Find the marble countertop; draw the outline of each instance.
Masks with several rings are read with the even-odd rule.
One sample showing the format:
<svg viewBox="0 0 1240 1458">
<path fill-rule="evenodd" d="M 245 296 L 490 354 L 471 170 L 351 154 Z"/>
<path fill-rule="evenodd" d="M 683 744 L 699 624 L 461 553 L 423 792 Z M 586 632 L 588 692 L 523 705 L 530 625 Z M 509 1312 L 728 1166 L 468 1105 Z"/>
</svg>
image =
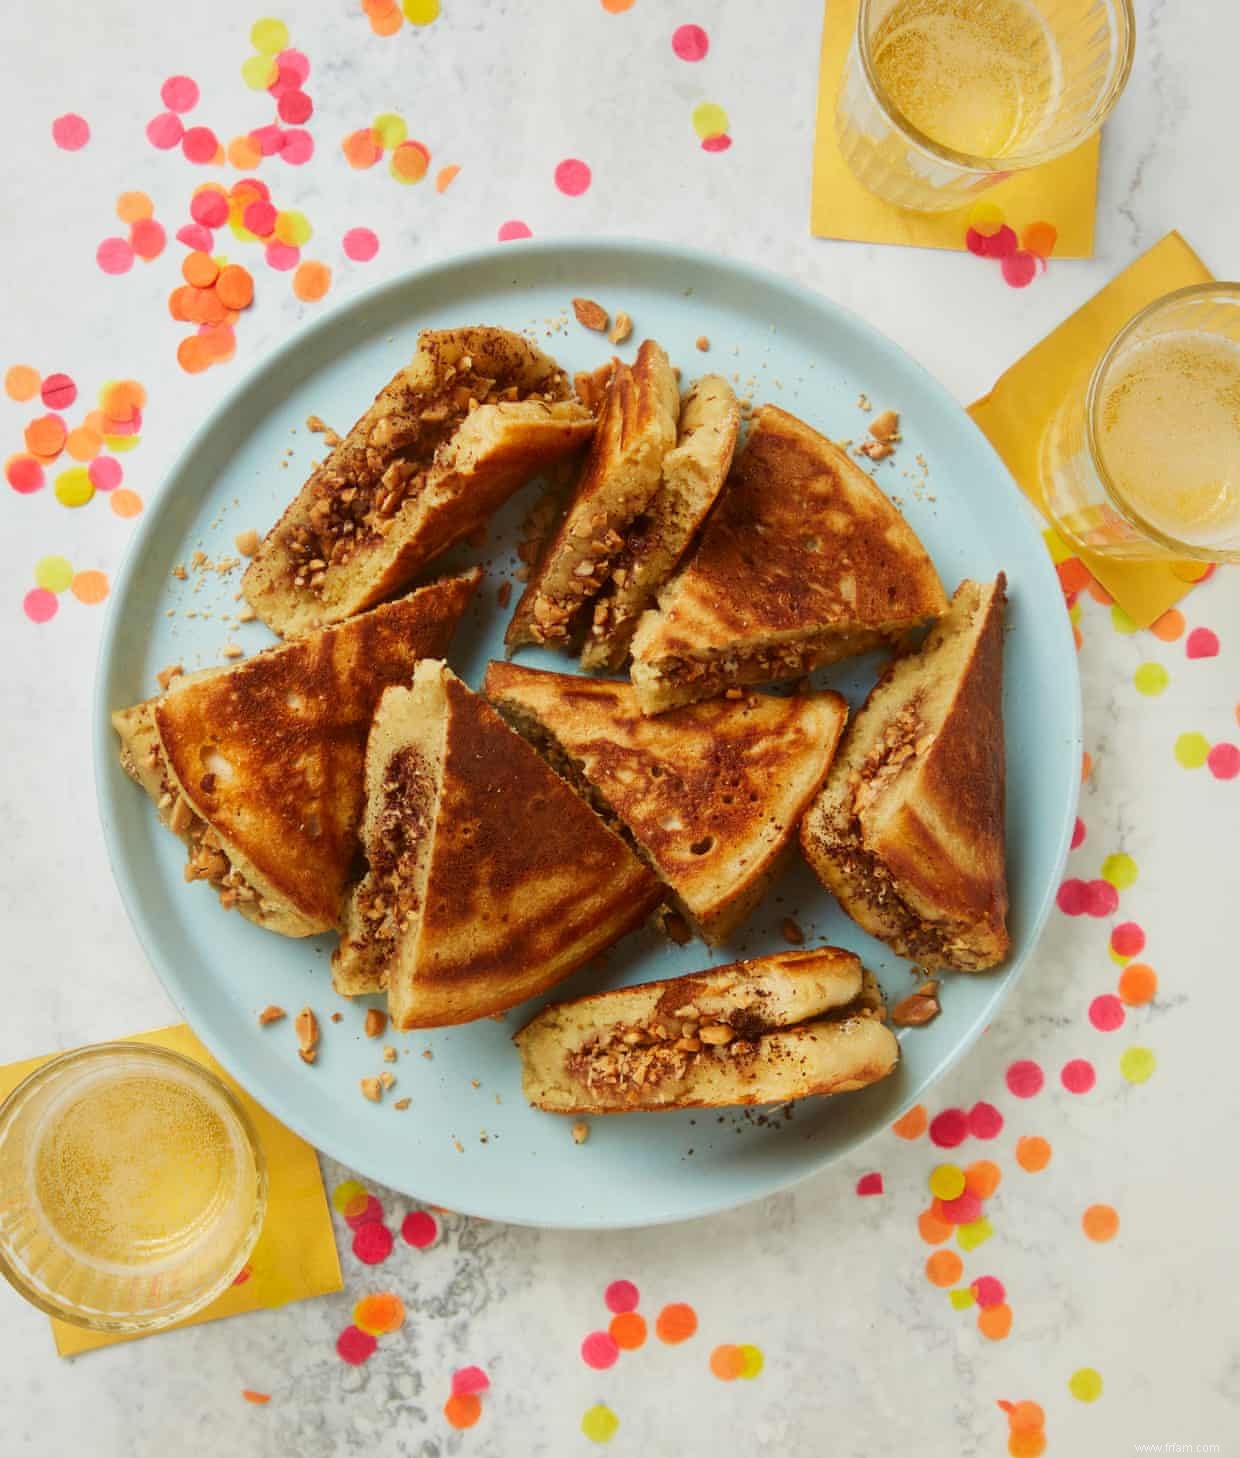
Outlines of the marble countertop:
<svg viewBox="0 0 1240 1458">
<path fill-rule="evenodd" d="M 1210 1444 L 1240 1453 L 1240 1347 L 1234 1313 L 1236 1171 L 1231 1026 L 1214 1001 L 1233 981 L 1238 781 L 1176 762 L 1180 735 L 1240 739 L 1240 578 L 1222 571 L 1184 600 L 1181 633 L 1132 633 L 1087 592 L 1080 597 L 1088 777 L 1068 877 L 1117 883 L 1120 907 L 1105 917 L 1056 913 L 1028 973 L 980 1043 L 933 1092 L 927 1114 L 992 1104 L 1004 1127 L 945 1154 L 930 1138 L 883 1133 L 847 1162 L 787 1193 L 721 1217 L 644 1233 L 545 1233 L 446 1216 L 438 1244 L 382 1270 L 411 1315 L 364 1367 L 342 1364 L 334 1344 L 358 1297 L 377 1285 L 342 1242 L 343 1293 L 59 1361 L 41 1316 L 0 1287 L 4 1455 L 207 1455 L 555 1455 L 592 1452 L 582 1414 L 602 1403 L 619 1418 L 612 1452 L 969 1457 L 1009 1453 L 1009 1403 L 1038 1403 L 1050 1455 L 1120 1455 L 1140 1443 Z M 537 6 L 446 0 L 434 22 L 376 36 L 354 0 L 276 9 L 312 63 L 314 158 L 263 172 L 316 228 L 305 254 L 331 263 L 330 303 L 383 277 L 494 240 L 505 221 L 521 220 L 535 236 L 625 233 L 693 243 L 788 275 L 855 309 L 911 352 L 965 401 L 1166 230 L 1178 227 L 1220 277 L 1238 273 L 1234 74 L 1240 10 L 1140 0 L 1137 68 L 1104 137 L 1095 258 L 1057 263 L 1020 293 L 970 255 L 826 243 L 807 233 L 820 0 L 682 7 L 658 0 L 589 0 Z M 0 14 L 0 48 L 8 58 L 0 261 L 8 281 L 2 361 L 67 371 L 89 391 L 113 376 L 143 379 L 152 394 L 140 449 L 124 459 L 125 487 L 149 500 L 190 425 L 318 308 L 258 262 L 262 293 L 229 364 L 191 377 L 172 363 L 179 330 L 165 310 L 180 246 L 115 278 L 95 263 L 122 191 L 147 192 L 170 233 L 183 221 L 191 185 L 215 174 L 145 140 L 166 76 L 192 74 L 202 93 L 192 120 L 228 139 L 270 119 L 270 100 L 239 79 L 259 5 L 225 0 L 198 7 L 51 0 Z M 134 522 L 113 510 L 73 511 L 4 489 L 0 538 L 7 670 L 0 685 L 0 822 L 8 851 L 0 880 L 9 994 L 0 1030 L 0 1061 L 156 1026 L 174 1015 L 119 906 L 96 822 L 86 724 L 103 608 L 63 591 L 51 622 L 23 615 L 38 560 L 56 553 L 80 572 L 115 572 Z M 944 1159 L 993 1161 L 1002 1179 L 987 1207 L 995 1232 L 958 1279 L 918 1232 L 929 1171 Z M 581 1338 L 606 1322 L 603 1288 L 620 1277 L 637 1283 L 645 1312 L 686 1301 L 698 1312 L 698 1336 L 675 1347 L 654 1340 L 603 1372 L 580 1360 Z M 383 112 L 400 113 L 433 154 L 430 175 L 416 187 L 348 168 L 339 140 Z M 1123 962 L 1121 924 L 1159 980 L 1156 997 L 1104 1032 Z M 455 1432 L 441 1412 L 450 1372 L 471 1362 L 492 1381 L 477 1427 Z M 1007 1336 L 949 1297 L 983 1275 L 999 1281 L 1013 1319 Z M 718 1381 L 707 1361 L 717 1344 L 752 1344 L 765 1360 L 753 1381 Z M 701 151 L 689 121 L 702 100 L 727 108 L 731 149 Z M 88 119 L 91 141 L 76 153 L 53 144 L 52 119 L 71 112 Z M 346 259 L 339 239 L 354 226 L 374 230 L 381 250 L 366 264 Z M 705 61 L 678 59 L 670 37 L 685 22 L 709 32 Z M 566 157 L 588 161 L 591 185 L 577 196 L 556 188 L 555 167 Z M 28 407 L 0 398 L 6 455 L 19 449 Z M 1118 1212 L 1114 1239 L 1089 1239 L 1082 1218 L 1095 1205 Z M 1148 661 L 1170 672 L 1161 695 L 1139 693 L 1133 673 Z M 1031 1099 L 1010 1070 L 1025 1060 L 1045 1070 L 1045 1087 Z M 1060 1072 L 1086 1059 L 1097 1081 L 1074 1094 Z M 1194 657 L 1188 634 L 1201 627 L 1217 635 L 1218 653 Z M 1048 1141 L 1050 1164 L 1034 1165 L 1032 1137 Z M 876 1173 L 882 1194 L 859 1196 L 858 1180 Z M 446 164 L 462 170 L 441 192 L 434 181 Z M 262 1408 L 242 1401 L 242 1388 L 271 1394 Z"/>
</svg>

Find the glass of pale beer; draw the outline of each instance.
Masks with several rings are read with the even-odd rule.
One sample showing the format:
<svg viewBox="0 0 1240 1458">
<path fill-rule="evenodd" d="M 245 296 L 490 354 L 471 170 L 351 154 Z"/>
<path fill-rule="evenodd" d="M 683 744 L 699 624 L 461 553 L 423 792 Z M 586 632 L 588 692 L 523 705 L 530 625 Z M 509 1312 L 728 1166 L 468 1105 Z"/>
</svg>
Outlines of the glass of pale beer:
<svg viewBox="0 0 1240 1458">
<path fill-rule="evenodd" d="M 857 30 L 845 67 L 836 113 L 836 131 L 841 153 L 864 187 L 899 207 L 916 211 L 946 211 L 966 205 L 991 184 L 1073 150 L 1100 128 L 1120 96 L 1131 69 L 1135 28 L 1131 0 L 861 0 Z"/>
<path fill-rule="evenodd" d="M 0 1106 L 0 1271 L 26 1299 L 49 1314 L 81 1326 L 130 1333 L 169 1325 L 202 1309 L 232 1284 L 254 1247 L 265 1215 L 267 1182 L 264 1156 L 251 1122 L 232 1092 L 208 1069 L 172 1051 L 137 1043 L 113 1043 L 82 1049 L 50 1060 L 26 1078 Z"/>
<path fill-rule="evenodd" d="M 1071 389 L 1043 433 L 1041 471 L 1047 506 L 1058 530 L 1072 544 L 1106 556 L 1150 560 L 1240 561 L 1240 283 L 1210 283 L 1186 287 L 1155 301 L 1135 316 L 1114 339 L 1090 375 Z"/>
</svg>

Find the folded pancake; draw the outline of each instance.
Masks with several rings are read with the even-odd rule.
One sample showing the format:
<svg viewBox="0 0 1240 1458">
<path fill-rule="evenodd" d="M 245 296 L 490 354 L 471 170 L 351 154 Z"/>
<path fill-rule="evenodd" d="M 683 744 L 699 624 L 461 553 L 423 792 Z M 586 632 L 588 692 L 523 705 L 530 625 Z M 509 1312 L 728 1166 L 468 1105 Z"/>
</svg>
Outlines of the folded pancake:
<svg viewBox="0 0 1240 1458">
<path fill-rule="evenodd" d="M 991 583 L 961 582 L 945 617 L 932 629 L 920 651 L 896 659 L 850 725 L 823 790 L 804 819 L 802 848 L 819 878 L 860 926 L 927 969 L 983 970 L 1001 963 L 1009 949 L 1004 841 L 1005 764 L 1002 707 L 1004 576 Z"/>
<path fill-rule="evenodd" d="M 359 850 L 358 833 L 363 811 L 363 763 L 370 722 L 386 687 L 409 681 L 419 657 L 444 654 L 481 573 L 477 569 L 467 575 L 441 580 L 359 617 L 265 651 L 244 662 L 177 678 L 165 694 L 113 714 L 124 768 L 155 800 L 162 820 L 190 847 L 185 880 L 208 880 L 224 904 L 271 931 L 300 938 L 339 925 L 343 898 Z"/>
<path fill-rule="evenodd" d="M 675 445 L 680 398 L 675 375 L 663 349 L 651 339 L 642 343 L 632 366 L 615 360 L 591 448 L 564 515 L 548 543 L 511 620 L 505 639 L 510 648 L 533 642 L 569 648 L 582 636 L 584 605 L 599 593 L 624 547 L 626 533 L 649 504 L 659 486 L 664 458 Z"/>
<path fill-rule="evenodd" d="M 555 1113 L 594 1114 L 772 1103 L 857 1089 L 887 1077 L 899 1060 L 899 1045 L 887 1025 L 878 985 L 852 953 L 830 947 L 759 958 L 672 979 L 641 984 L 548 1006 L 514 1036 L 523 1061 L 523 1091 L 532 1105 Z"/>
<path fill-rule="evenodd" d="M 794 678 L 822 665 L 898 641 L 906 631 L 943 613 L 947 601 L 931 560 L 910 526 L 874 482 L 842 449 L 788 413 L 769 405 L 758 410 L 748 440 L 691 556 L 659 596 L 659 607 L 644 614 L 632 642 L 632 676 L 644 713 L 656 714 L 676 705 L 712 697 L 731 686 Z"/>
<path fill-rule="evenodd" d="M 492 662 L 483 689 L 503 714 L 630 843 L 669 889 L 676 906 L 710 945 L 724 941 L 755 907 L 794 842 L 802 814 L 826 777 L 848 710 L 840 695 L 828 692 L 782 697 L 756 694 L 687 706 L 653 718 L 643 717 L 630 684 L 539 671 L 508 663 Z"/>
<path fill-rule="evenodd" d="M 475 327 L 421 333 L 413 360 L 379 394 L 370 408 L 315 470 L 263 542 L 245 574 L 242 593 L 261 619 L 284 637 L 351 616 L 405 588 L 432 558 L 482 525 L 525 482 L 585 443 L 593 433 L 593 415 L 572 397 L 567 379 L 555 362 L 522 336 L 499 328 Z"/>
<path fill-rule="evenodd" d="M 627 661 L 631 640 L 643 612 L 654 604 L 655 596 L 688 550 L 722 488 L 731 467 L 739 423 L 739 406 L 732 388 L 721 375 L 705 375 L 682 397 L 676 446 L 664 457 L 660 484 L 648 507 L 630 526 L 603 590 L 593 603 L 580 663 L 588 669 L 621 669 Z"/>
<path fill-rule="evenodd" d="M 342 941 L 333 959 L 334 986 L 349 995 L 386 988 L 391 1018 L 402 1029 L 459 1023 L 491 1015 L 549 988 L 640 923 L 662 899 L 659 883 L 626 846 L 498 715 L 440 662 L 420 663 L 411 689 L 391 689 L 384 697 L 367 747 L 367 805 L 363 842 L 370 869 L 350 898 Z"/>
</svg>

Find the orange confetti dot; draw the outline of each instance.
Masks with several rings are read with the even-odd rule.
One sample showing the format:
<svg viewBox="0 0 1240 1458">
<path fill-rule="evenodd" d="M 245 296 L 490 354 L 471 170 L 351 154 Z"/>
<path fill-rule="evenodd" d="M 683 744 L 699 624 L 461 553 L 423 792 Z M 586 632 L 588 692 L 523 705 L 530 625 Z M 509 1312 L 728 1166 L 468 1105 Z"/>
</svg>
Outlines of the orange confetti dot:
<svg viewBox="0 0 1240 1458">
<path fill-rule="evenodd" d="M 208 253 L 195 250 L 186 255 L 182 263 L 182 273 L 187 283 L 201 289 L 206 289 L 215 283 L 220 273 L 219 266 Z"/>
<path fill-rule="evenodd" d="M 607 13 L 616 14 L 625 12 L 631 8 L 636 0 L 601 0 L 602 6 Z"/>
<path fill-rule="evenodd" d="M 262 157 L 261 147 L 250 134 L 233 137 L 227 148 L 227 159 L 230 165 L 239 170 L 249 170 L 260 165 Z"/>
<path fill-rule="evenodd" d="M 203 347 L 210 362 L 215 363 L 225 362 L 235 356 L 235 331 L 226 323 L 218 323 L 206 327 L 199 336 L 203 343 Z"/>
<path fill-rule="evenodd" d="M 244 1400 L 249 1403 L 257 1405 L 264 1405 L 270 1402 L 271 1398 L 269 1394 L 247 1389 L 242 1389 L 242 1395 Z"/>
<path fill-rule="evenodd" d="M 989 1199 L 998 1188 L 1001 1181 L 1001 1171 L 996 1164 L 988 1160 L 979 1160 L 969 1165 L 965 1172 L 966 1190 L 981 1199 Z"/>
<path fill-rule="evenodd" d="M 126 191 L 118 197 L 116 205 L 116 215 L 121 221 L 131 224 L 138 221 L 151 218 L 154 214 L 154 205 L 150 197 L 142 191 Z"/>
<path fill-rule="evenodd" d="M 74 596 L 83 604 L 92 605 L 100 603 L 107 597 L 109 590 L 109 580 L 104 572 L 92 569 L 76 573 L 71 582 L 70 588 Z"/>
<path fill-rule="evenodd" d="M 686 1303 L 671 1303 L 662 1309 L 656 1321 L 656 1333 L 660 1340 L 668 1344 L 677 1344 L 690 1338 L 696 1333 L 698 1322 L 694 1309 Z"/>
<path fill-rule="evenodd" d="M 425 177 L 430 161 L 430 151 L 421 143 L 415 140 L 408 140 L 399 144 L 392 153 L 390 167 L 393 176 L 404 182 L 419 182 Z"/>
<path fill-rule="evenodd" d="M 293 290 L 296 297 L 304 302 L 314 302 L 324 297 L 330 287 L 331 279 L 331 269 L 325 264 L 316 260 L 308 260 L 298 265 L 293 277 Z"/>
<path fill-rule="evenodd" d="M 441 168 L 436 176 L 435 183 L 436 191 L 441 194 L 445 191 L 457 176 L 461 170 L 459 165 L 452 164 Z"/>
<path fill-rule="evenodd" d="M 397 1330 L 403 1325 L 406 1313 L 404 1303 L 395 1293 L 386 1292 L 369 1295 L 356 1302 L 353 1313 L 353 1323 L 362 1331 L 374 1336 L 385 1335 Z"/>
<path fill-rule="evenodd" d="M 1040 1458 L 1046 1449 L 1047 1441 L 1044 1432 L 1040 1429 L 1009 1432 L 1008 1451 L 1012 1458 Z"/>
<path fill-rule="evenodd" d="M 916 1104 L 892 1124 L 892 1132 L 902 1139 L 911 1140 L 918 1138 L 925 1132 L 928 1125 L 928 1115 L 924 1105 Z"/>
<path fill-rule="evenodd" d="M 615 1314 L 609 1325 L 608 1332 L 621 1350 L 638 1350 L 647 1340 L 647 1322 L 636 1310 Z"/>
<path fill-rule="evenodd" d="M 1118 994 L 1122 1002 L 1130 1006 L 1143 1005 L 1153 1000 L 1157 991 L 1157 976 L 1154 970 L 1146 964 L 1135 962 L 1127 965 L 1121 974 L 1118 984 Z"/>
<path fill-rule="evenodd" d="M 147 401 L 147 394 L 142 385 L 136 380 L 109 381 L 100 392 L 99 403 L 105 415 L 114 420 L 129 420 L 136 411 L 143 409 Z M 90 424 L 89 416 L 86 423 Z"/>
<path fill-rule="evenodd" d="M 462 1393 L 450 1396 L 444 1405 L 443 1412 L 446 1419 L 453 1428 L 466 1429 L 475 1425 L 481 1416 L 481 1402 L 477 1395 L 470 1393 Z"/>
<path fill-rule="evenodd" d="M 403 22 L 403 18 L 399 10 L 395 8 L 388 12 L 380 14 L 370 14 L 369 21 L 372 31 L 377 35 L 385 37 L 396 34 L 401 28 Z"/>
<path fill-rule="evenodd" d="M 172 319 L 184 322 L 191 322 L 190 306 L 193 292 L 191 285 L 182 285 L 173 289 L 168 296 L 168 309 Z"/>
<path fill-rule="evenodd" d="M 1114 600 L 1111 594 L 1095 579 L 1091 577 L 1090 581 L 1086 585 L 1086 589 L 1090 597 L 1096 602 L 1103 606 L 1111 606 Z"/>
<path fill-rule="evenodd" d="M 732 1344 L 723 1344 L 714 1348 L 710 1355 L 709 1364 L 711 1372 L 722 1381 L 732 1381 L 739 1377 L 744 1369 L 745 1359 L 740 1347 Z"/>
<path fill-rule="evenodd" d="M 1081 780 L 1083 784 L 1090 778 L 1093 768 L 1093 763 L 1091 755 L 1088 751 L 1084 751 L 1082 759 Z"/>
<path fill-rule="evenodd" d="M 239 264 L 229 264 L 221 271 L 216 282 L 215 291 L 218 301 L 227 310 L 239 310 L 247 308 L 252 303 L 254 292 L 254 283 L 249 271 Z M 222 322 L 222 320 L 204 321 L 205 322 Z"/>
<path fill-rule="evenodd" d="M 1023 249 L 1036 254 L 1045 259 L 1052 254 L 1058 235 L 1057 230 L 1051 223 L 1044 221 L 1035 221 L 1025 227 L 1021 235 L 1021 245 Z"/>
<path fill-rule="evenodd" d="M 141 497 L 135 492 L 127 488 L 121 488 L 110 493 L 109 500 L 112 511 L 121 518 L 132 518 L 139 514 L 143 508 Z"/>
<path fill-rule="evenodd" d="M 341 1212 L 346 1219 L 354 1218 L 360 1215 L 367 1209 L 370 1197 L 368 1192 L 363 1188 L 350 1195 L 345 1203 L 341 1208 Z"/>
<path fill-rule="evenodd" d="M 1049 1142 L 1040 1136 L 1023 1136 L 1017 1142 L 1015 1149 L 1015 1156 L 1019 1165 L 1028 1172 L 1038 1172 L 1045 1168 L 1051 1159 L 1052 1148 Z"/>
<path fill-rule="evenodd" d="M 1108 1242 L 1117 1234 L 1119 1226 L 1119 1217 L 1114 1208 L 1103 1204 L 1097 1204 L 1087 1208 L 1082 1216 L 1082 1228 L 1089 1239 L 1096 1242 Z"/>
<path fill-rule="evenodd" d="M 98 455 L 102 447 L 102 438 L 101 434 L 83 425 L 70 430 L 66 438 L 65 448 L 72 459 L 83 462 L 92 460 Z"/>
<path fill-rule="evenodd" d="M 206 348 L 201 337 L 195 334 L 182 339 L 178 345 L 176 353 L 177 360 L 182 369 L 191 374 L 204 371 L 211 362 Z"/>
<path fill-rule="evenodd" d="M 925 1274 L 932 1284 L 941 1287 L 949 1287 L 958 1281 L 963 1271 L 963 1263 L 959 1255 L 951 1250 L 937 1250 L 929 1256 L 925 1264 Z"/>
<path fill-rule="evenodd" d="M 397 0 L 362 0 L 362 8 L 367 17 L 386 15 L 397 9 Z"/>
<path fill-rule="evenodd" d="M 342 150 L 350 166 L 357 170 L 363 170 L 372 166 L 382 157 L 383 149 L 380 137 L 372 128 L 364 128 L 347 135 L 342 142 Z"/>
<path fill-rule="evenodd" d="M 48 414 L 37 418 L 28 424 L 24 433 L 25 444 L 30 452 L 44 459 L 55 458 L 63 448 L 67 437 L 67 431 L 64 423 L 58 416 Z"/>
<path fill-rule="evenodd" d="M 1058 563 L 1056 569 L 1062 589 L 1066 594 L 1078 593 L 1086 587 L 1091 580 L 1091 574 L 1083 562 L 1078 557 L 1069 557 Z"/>
<path fill-rule="evenodd" d="M 921 1237 L 926 1243 L 934 1245 L 940 1244 L 951 1237 L 954 1227 L 940 1217 L 933 1206 L 918 1215 L 918 1230 Z"/>
<path fill-rule="evenodd" d="M 1012 1323 L 1012 1313 L 1010 1308 L 1005 1302 L 982 1309 L 978 1312 L 977 1323 L 979 1330 L 990 1340 L 997 1341 L 1008 1337 Z"/>
<path fill-rule="evenodd" d="M 6 393 L 13 400 L 22 402 L 32 399 L 39 392 L 41 385 L 41 377 L 38 371 L 27 365 L 16 365 L 9 368 L 5 376 L 4 385 Z"/>
<path fill-rule="evenodd" d="M 1175 608 L 1171 608 L 1154 621 L 1150 630 L 1156 637 L 1165 642 L 1175 641 L 1183 634 L 1185 626 L 1184 614 Z"/>
<path fill-rule="evenodd" d="M 1083 636 L 1078 625 L 1074 622 L 1072 625 L 1073 635 L 1075 649 L 1079 652 L 1083 645 Z"/>
<path fill-rule="evenodd" d="M 1035 1401 L 1023 1400 L 1011 1406 L 1008 1413 L 1010 1426 L 1013 1431 L 1031 1431 L 1045 1427 L 1045 1417 L 1043 1409 Z"/>
</svg>

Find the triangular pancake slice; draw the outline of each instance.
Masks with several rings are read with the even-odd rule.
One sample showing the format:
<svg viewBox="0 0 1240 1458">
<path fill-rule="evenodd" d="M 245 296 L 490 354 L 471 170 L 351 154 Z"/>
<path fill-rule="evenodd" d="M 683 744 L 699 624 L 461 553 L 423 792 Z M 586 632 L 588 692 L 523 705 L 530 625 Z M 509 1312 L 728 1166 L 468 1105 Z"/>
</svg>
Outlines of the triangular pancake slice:
<svg viewBox="0 0 1240 1458">
<path fill-rule="evenodd" d="M 795 678 L 817 667 L 897 641 L 908 630 L 943 613 L 947 601 L 932 562 L 910 526 L 872 479 L 838 446 L 783 410 L 767 405 L 758 410 L 749 438 L 705 527 L 699 546 L 659 597 L 659 608 L 644 614 L 632 643 L 632 678 L 645 713 L 655 714 L 682 703 L 713 697 L 730 686 Z"/>
<path fill-rule="evenodd" d="M 420 663 L 411 689 L 390 689 L 379 708 L 367 751 L 367 810 L 363 838 L 370 869 L 351 898 L 344 935 L 333 962 L 336 989 L 348 993 L 386 986 L 391 1019 L 402 1029 L 461 1023 L 500 1012 L 551 987 L 641 922 L 662 898 L 659 883 L 626 846 L 498 715 L 440 662 Z"/>
<path fill-rule="evenodd" d="M 262 543 L 245 575 L 242 591 L 261 619 L 284 637 L 351 616 L 400 591 L 438 554 L 482 525 L 522 484 L 588 441 L 594 429 L 593 413 L 571 398 L 571 386 L 555 362 L 522 336 L 499 328 L 477 327 L 422 332 L 412 363 L 398 373 L 309 479 Z"/>
<path fill-rule="evenodd" d="M 705 941 L 713 945 L 725 940 L 754 908 L 793 843 L 802 814 L 827 775 L 847 713 L 846 701 L 831 691 L 786 697 L 754 694 L 688 706 L 654 718 L 643 717 L 633 689 L 628 684 L 534 670 L 495 661 L 488 668 L 484 690 L 504 715 L 611 823 L 616 824 L 670 890 L 678 906 Z"/>
<path fill-rule="evenodd" d="M 899 1044 L 886 1023 L 880 989 L 852 952 L 826 947 L 762 957 L 667 980 L 625 987 L 546 1007 L 514 1036 L 523 1062 L 523 1090 L 531 1105 L 555 1113 L 598 1114 L 774 1103 L 859 1089 L 888 1076 L 899 1062 Z"/>
<path fill-rule="evenodd" d="M 345 623 L 263 651 L 247 661 L 175 679 L 168 693 L 113 714 L 124 767 L 156 801 L 162 820 L 189 845 L 186 880 L 208 880 L 223 903 L 270 930 L 297 937 L 323 932 L 339 924 L 343 898 L 356 859 L 363 808 L 363 761 L 371 720 L 385 688 L 410 680 L 418 658 L 444 654 L 481 573 L 474 572 L 439 581 Z"/>
<path fill-rule="evenodd" d="M 819 877 L 861 927 L 928 969 L 982 970 L 1000 964 L 1009 950 L 1004 843 L 1005 762 L 1001 697 L 1005 579 L 1001 573 L 993 583 L 961 582 L 946 616 L 932 629 L 920 651 L 895 660 L 851 723 L 822 793 L 804 820 L 801 845 Z"/>
</svg>

